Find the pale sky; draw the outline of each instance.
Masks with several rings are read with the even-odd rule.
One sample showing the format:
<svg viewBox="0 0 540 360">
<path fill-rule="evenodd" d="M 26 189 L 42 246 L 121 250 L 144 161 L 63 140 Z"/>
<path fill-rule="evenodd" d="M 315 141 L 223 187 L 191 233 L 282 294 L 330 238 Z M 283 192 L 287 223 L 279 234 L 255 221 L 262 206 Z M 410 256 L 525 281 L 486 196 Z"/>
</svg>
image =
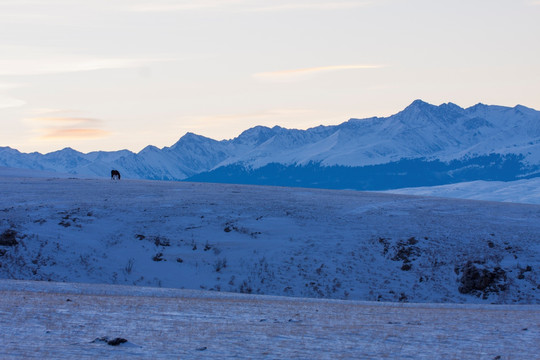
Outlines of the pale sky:
<svg viewBox="0 0 540 360">
<path fill-rule="evenodd" d="M 401 110 L 417 98 L 435 104 L 453 102 L 463 107 L 481 103 L 513 106 L 520 104 L 540 110 L 540 0 L 257 0 L 0 0 L 0 146 L 9 146 L 25 152 L 39 151 L 43 153 L 70 147 L 82 151 L 127 149 L 137 151 L 150 144 L 160 147 L 172 145 L 188 131 L 218 140 L 236 137 L 245 129 L 258 125 L 305 129 L 313 126 L 338 124 L 349 119 L 391 115 Z"/>
</svg>

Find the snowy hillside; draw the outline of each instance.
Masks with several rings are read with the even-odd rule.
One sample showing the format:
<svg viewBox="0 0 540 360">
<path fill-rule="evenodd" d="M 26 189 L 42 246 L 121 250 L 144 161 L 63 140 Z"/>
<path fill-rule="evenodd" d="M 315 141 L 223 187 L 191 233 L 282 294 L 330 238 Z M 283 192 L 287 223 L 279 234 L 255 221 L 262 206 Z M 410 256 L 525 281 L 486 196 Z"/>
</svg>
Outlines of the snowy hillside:
<svg viewBox="0 0 540 360">
<path fill-rule="evenodd" d="M 24 154 L 8 147 L 0 148 L 0 166 L 53 171 L 90 176 L 106 177 L 113 168 L 120 170 L 125 177 L 134 179 L 189 180 L 216 182 L 367 190 L 382 190 L 395 188 L 440 185 L 474 180 L 509 181 L 540 176 L 540 112 L 520 105 L 512 108 L 479 104 L 466 109 L 451 103 L 436 106 L 417 100 L 401 112 L 386 118 L 352 119 L 337 126 L 321 126 L 305 130 L 285 129 L 277 126 L 272 128 L 257 126 L 230 140 L 217 141 L 194 134 L 188 133 L 172 146 L 159 149 L 150 145 L 136 154 L 128 151 L 83 153 L 67 149 L 44 155 L 36 153 Z"/>
<path fill-rule="evenodd" d="M 177 182 L 87 179 L 20 178 L 0 176 L 0 278 L 135 285 L 319 298 L 401 302 L 536 304 L 540 302 L 539 275 L 540 263 L 540 206 L 442 199 L 378 193 Z"/>
<path fill-rule="evenodd" d="M 388 190 L 389 193 L 440 197 L 482 200 L 533 204 L 540 204 L 540 178 L 535 178 L 531 179 L 506 182 L 494 181 L 477 181 L 438 186 L 427 187 L 407 188 Z"/>
</svg>

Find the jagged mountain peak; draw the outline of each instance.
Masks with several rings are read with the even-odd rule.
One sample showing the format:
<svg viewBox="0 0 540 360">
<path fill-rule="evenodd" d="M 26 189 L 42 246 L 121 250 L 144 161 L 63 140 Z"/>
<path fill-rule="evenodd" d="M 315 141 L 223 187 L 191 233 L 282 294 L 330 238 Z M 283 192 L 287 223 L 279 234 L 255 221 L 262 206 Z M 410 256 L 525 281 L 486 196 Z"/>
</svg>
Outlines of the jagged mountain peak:
<svg viewBox="0 0 540 360">
<path fill-rule="evenodd" d="M 53 154 L 57 154 L 61 153 L 66 154 L 82 154 L 78 151 L 73 149 L 74 148 L 69 147 L 65 147 L 65 148 L 46 154 L 48 155 Z"/>
<path fill-rule="evenodd" d="M 434 109 L 438 107 L 436 106 L 419 99 L 413 101 L 410 105 L 405 108 L 402 112 L 408 113 L 409 112 L 420 112 L 429 111 Z"/>
<path fill-rule="evenodd" d="M 433 107 L 436 105 L 433 105 L 424 101 L 420 99 L 416 99 L 408 106 L 411 107 L 421 107 L 419 108 L 426 107 Z"/>
<path fill-rule="evenodd" d="M 186 134 L 181 137 L 177 143 L 181 141 L 195 141 L 208 140 L 210 139 L 201 135 L 196 134 L 192 132 L 187 132 Z"/>
<path fill-rule="evenodd" d="M 146 147 L 141 150 L 138 154 L 143 154 L 153 152 L 158 152 L 161 150 L 155 146 L 151 145 L 147 145 Z"/>
<path fill-rule="evenodd" d="M 464 111 L 464 109 L 458 105 L 452 102 L 448 102 L 440 105 L 439 108 L 456 111 Z"/>
<path fill-rule="evenodd" d="M 175 150 L 186 147 L 199 146 L 205 143 L 220 143 L 213 139 L 200 135 L 190 132 L 188 132 L 180 138 L 176 143 L 169 147 L 164 148 L 164 150 Z"/>
<path fill-rule="evenodd" d="M 258 145 L 263 143 L 280 132 L 281 131 L 286 129 L 276 126 L 272 127 L 272 128 L 264 126 L 256 126 L 241 133 L 237 138 L 233 139 L 233 142 L 240 144 L 253 144 Z"/>
<path fill-rule="evenodd" d="M 540 116 L 540 112 L 534 109 L 518 104 L 513 109 L 517 112 L 523 114 Z"/>
</svg>

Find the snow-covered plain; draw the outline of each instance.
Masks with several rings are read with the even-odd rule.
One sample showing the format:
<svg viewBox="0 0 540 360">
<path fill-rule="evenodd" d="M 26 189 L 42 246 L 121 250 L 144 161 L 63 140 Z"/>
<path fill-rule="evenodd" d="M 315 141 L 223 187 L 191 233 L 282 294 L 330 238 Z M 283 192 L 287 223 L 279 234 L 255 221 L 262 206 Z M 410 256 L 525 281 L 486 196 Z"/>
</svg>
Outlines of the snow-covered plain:
<svg viewBox="0 0 540 360">
<path fill-rule="evenodd" d="M 540 304 L 539 265 L 540 206 L 363 192 L 176 182 L 59 178 L 6 171 L 0 178 L 0 279 L 0 358 L 264 358 L 415 358 L 534 359 L 540 351 Z M 494 281 L 482 289 L 466 289 L 463 279 L 472 266 Z M 112 347 L 99 338 L 125 338 L 128 342 Z"/>
<path fill-rule="evenodd" d="M 540 313 L 535 305 L 475 305 L 382 303 L 274 297 L 199 291 L 104 285 L 0 280 L 0 358 L 5 359 L 36 358 L 70 359 L 123 358 L 182 359 L 201 358 L 342 359 L 371 359 L 376 358 L 409 359 L 535 359 L 540 351 Z M 100 338 L 121 338 L 128 341 L 118 346 L 110 346 Z"/>
<path fill-rule="evenodd" d="M 540 244 L 540 206 L 361 192 L 198 183 L 121 180 L 0 177 L 0 235 L 17 239 L 11 246 L 0 246 L 0 278 L 73 282 L 119 284 L 291 296 L 376 301 L 463 303 L 538 304 L 540 300 L 539 282 Z M 460 291 L 469 262 L 481 272 L 490 272 L 492 280 L 483 290 Z"/>
</svg>

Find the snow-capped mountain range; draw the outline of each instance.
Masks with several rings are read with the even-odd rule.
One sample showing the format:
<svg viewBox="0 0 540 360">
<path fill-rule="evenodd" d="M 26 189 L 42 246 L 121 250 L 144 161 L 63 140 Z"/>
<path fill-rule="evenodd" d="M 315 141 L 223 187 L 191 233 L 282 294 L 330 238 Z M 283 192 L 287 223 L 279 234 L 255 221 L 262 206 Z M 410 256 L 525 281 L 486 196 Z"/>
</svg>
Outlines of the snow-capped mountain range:
<svg viewBox="0 0 540 360">
<path fill-rule="evenodd" d="M 234 139 L 218 141 L 191 133 L 184 135 L 174 145 L 160 149 L 149 145 L 138 153 L 127 151 L 81 153 L 69 148 L 43 155 L 39 153 L 22 153 L 8 147 L 0 147 L 0 166 L 43 170 L 82 175 L 106 177 L 112 168 L 120 170 L 124 177 L 142 179 L 183 180 L 188 179 L 202 181 L 336 188 L 369 189 L 385 189 L 407 186 L 438 185 L 461 181 L 486 180 L 513 180 L 540 176 L 540 112 L 520 105 L 514 107 L 492 106 L 480 104 L 464 109 L 452 103 L 436 106 L 417 100 L 400 112 L 385 118 L 352 119 L 336 126 L 319 126 L 305 130 L 287 129 L 277 126 L 271 128 L 259 126 L 247 130 Z"/>
</svg>

